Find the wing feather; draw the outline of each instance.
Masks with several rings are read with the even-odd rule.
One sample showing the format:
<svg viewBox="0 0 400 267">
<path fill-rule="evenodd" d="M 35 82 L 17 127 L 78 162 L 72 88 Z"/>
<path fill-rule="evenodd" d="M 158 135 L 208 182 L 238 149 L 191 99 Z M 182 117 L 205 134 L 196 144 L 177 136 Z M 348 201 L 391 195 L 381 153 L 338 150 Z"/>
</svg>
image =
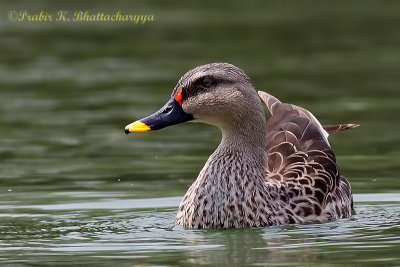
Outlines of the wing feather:
<svg viewBox="0 0 400 267">
<path fill-rule="evenodd" d="M 281 102 L 274 97 L 264 92 L 259 92 L 260 97 L 266 104 L 272 115 L 267 122 L 267 146 L 266 144 L 268 182 L 279 182 L 282 190 L 286 192 L 285 200 L 292 206 L 299 205 L 298 201 L 303 202 L 300 206 L 308 206 L 307 210 L 296 207 L 299 216 L 310 213 L 316 216 L 328 208 L 326 215 L 337 218 L 349 216 L 351 209 L 348 203 L 352 202 L 350 185 L 345 178 L 340 175 L 335 156 L 327 139 L 328 133 L 334 133 L 356 127 L 356 124 L 343 124 L 322 126 L 319 122 L 310 112 L 303 108 Z M 330 210 L 339 211 L 339 213 Z"/>
</svg>

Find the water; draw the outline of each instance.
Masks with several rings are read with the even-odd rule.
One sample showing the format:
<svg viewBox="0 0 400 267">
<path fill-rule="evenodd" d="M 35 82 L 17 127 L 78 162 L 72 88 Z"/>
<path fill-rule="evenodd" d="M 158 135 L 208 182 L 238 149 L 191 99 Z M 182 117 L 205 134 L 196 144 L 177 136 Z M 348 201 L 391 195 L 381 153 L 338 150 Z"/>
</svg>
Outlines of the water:
<svg viewBox="0 0 400 267">
<path fill-rule="evenodd" d="M 191 4 L 184 2 L 168 5 L 161 1 L 142 3 L 95 1 L 76 1 L 61 7 L 50 1 L 37 1 L 34 6 L 28 1 L 2 1 L 0 20 L 0 193 L 0 264 L 41 265 L 158 265 L 162 266 L 199 264 L 270 265 L 337 265 L 388 266 L 399 265 L 400 171 L 400 128 L 398 123 L 400 87 L 400 38 L 396 25 L 400 25 L 399 5 L 398 1 L 387 1 L 383 7 L 376 1 L 337 1 L 320 4 L 311 0 L 305 3 L 287 1 L 244 4 L 239 2 Z M 352 122 L 362 124 L 359 128 L 333 136 L 331 140 L 341 171 L 351 182 L 355 196 L 355 214 L 349 219 L 325 223 L 236 230 L 184 230 L 173 225 L 178 203 L 219 141 L 220 131 L 210 126 L 188 123 L 164 129 L 154 133 L 126 136 L 123 131 L 125 125 L 158 109 L 167 99 L 178 78 L 190 67 L 213 61 L 228 61 L 241 67 L 249 74 L 258 89 L 267 91 L 281 99 L 308 108 L 324 123 Z M 105 24 L 52 24 L 12 23 L 7 20 L 7 10 L 38 10 L 43 7 L 51 13 L 62 8 L 73 10 L 82 9 L 112 11 L 116 9 L 155 13 L 157 21 L 143 25 Z"/>
<path fill-rule="evenodd" d="M 130 199 L 130 195 L 117 192 L 93 192 L 69 192 L 49 194 L 45 196 L 37 196 L 60 204 L 25 205 L 27 203 L 12 201 L 3 201 L 0 210 L 3 231 L 1 248 L 7 255 L 1 262 L 40 264 L 44 262 L 48 264 L 67 264 L 76 263 L 83 264 L 110 265 L 115 263 L 168 265 L 187 264 L 262 264 L 267 262 L 271 265 L 293 265 L 326 262 L 331 264 L 356 263 L 362 265 L 370 264 L 374 266 L 381 264 L 387 265 L 400 261 L 398 250 L 399 238 L 400 194 L 356 194 L 355 198 L 357 214 L 351 218 L 328 223 L 269 227 L 261 229 L 198 230 L 187 231 L 172 225 L 180 197 L 174 197 L 143 199 Z"/>
</svg>

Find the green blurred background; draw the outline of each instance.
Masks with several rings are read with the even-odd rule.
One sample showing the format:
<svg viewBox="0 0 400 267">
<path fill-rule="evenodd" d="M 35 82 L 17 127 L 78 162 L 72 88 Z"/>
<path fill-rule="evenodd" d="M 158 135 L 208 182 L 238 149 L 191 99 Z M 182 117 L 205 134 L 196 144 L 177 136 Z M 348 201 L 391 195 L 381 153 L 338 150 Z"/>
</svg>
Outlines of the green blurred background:
<svg viewBox="0 0 400 267">
<path fill-rule="evenodd" d="M 179 77 L 191 68 L 204 63 L 224 61 L 239 66 L 252 78 L 257 89 L 269 92 L 284 101 L 303 106 L 312 111 L 324 124 L 350 122 L 362 124 L 360 128 L 332 137 L 332 143 L 343 173 L 350 178 L 355 192 L 375 192 L 399 190 L 399 126 L 398 122 L 400 86 L 400 35 L 398 31 L 400 3 L 396 1 L 211 1 L 196 2 L 178 1 L 171 3 L 164 1 L 2 1 L 0 21 L 0 162 L 0 182 L 3 192 L 13 188 L 17 191 L 99 188 L 103 190 L 119 190 L 134 181 L 140 182 L 143 190 L 134 193 L 150 196 L 169 195 L 182 195 L 219 141 L 219 130 L 209 126 L 188 124 L 177 126 L 147 135 L 125 136 L 122 130 L 126 124 L 159 108 L 166 100 Z M 31 22 L 9 22 L 7 12 L 23 10 L 36 14 L 42 11 L 55 15 L 59 10 L 66 10 L 71 14 L 76 11 L 113 13 L 154 14 L 155 21 L 144 24 L 87 22 L 83 23 Z M 154 185 L 148 186 L 149 179 L 157 181 L 162 191 L 153 193 Z M 123 180 L 116 184 L 116 178 Z"/>
</svg>

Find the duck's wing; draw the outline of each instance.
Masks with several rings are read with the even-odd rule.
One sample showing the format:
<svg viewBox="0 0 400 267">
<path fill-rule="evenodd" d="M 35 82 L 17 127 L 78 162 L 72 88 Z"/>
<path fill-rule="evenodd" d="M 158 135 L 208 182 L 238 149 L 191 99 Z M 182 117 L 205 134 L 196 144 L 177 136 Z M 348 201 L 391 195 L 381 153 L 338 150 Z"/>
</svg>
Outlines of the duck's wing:
<svg viewBox="0 0 400 267">
<path fill-rule="evenodd" d="M 292 206 L 294 214 L 302 218 L 309 216 L 327 216 L 327 219 L 346 217 L 351 213 L 352 198 L 350 186 L 346 179 L 340 175 L 335 156 L 328 141 L 329 132 L 332 133 L 357 127 L 353 124 L 343 124 L 323 127 L 317 119 L 306 109 L 290 104 L 282 103 L 274 97 L 264 92 L 258 93 L 267 106 L 272 115 L 267 122 L 267 165 L 268 181 L 281 185 L 281 198 Z"/>
<path fill-rule="evenodd" d="M 259 95 L 263 101 L 264 101 L 268 108 L 272 116 L 274 114 L 275 110 L 278 110 L 280 106 L 279 104 L 283 104 L 278 99 L 271 95 L 262 91 L 259 91 Z M 356 124 L 349 123 L 347 124 L 323 125 L 323 129 L 329 134 L 337 133 L 346 130 L 352 129 L 357 127 L 360 125 Z M 316 120 L 319 123 L 313 115 L 308 111 L 303 108 L 295 106 L 296 105 L 291 105 L 305 116 L 312 120 Z"/>
</svg>

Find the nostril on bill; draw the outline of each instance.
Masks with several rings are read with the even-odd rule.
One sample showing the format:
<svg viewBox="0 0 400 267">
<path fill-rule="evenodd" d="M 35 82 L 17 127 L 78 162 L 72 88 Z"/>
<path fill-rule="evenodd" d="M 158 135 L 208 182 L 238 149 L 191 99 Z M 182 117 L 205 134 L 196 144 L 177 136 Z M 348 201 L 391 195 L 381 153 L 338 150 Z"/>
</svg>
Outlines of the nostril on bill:
<svg viewBox="0 0 400 267">
<path fill-rule="evenodd" d="M 169 113 L 172 109 L 172 107 L 171 106 L 167 106 L 163 111 L 163 113 Z"/>
</svg>

